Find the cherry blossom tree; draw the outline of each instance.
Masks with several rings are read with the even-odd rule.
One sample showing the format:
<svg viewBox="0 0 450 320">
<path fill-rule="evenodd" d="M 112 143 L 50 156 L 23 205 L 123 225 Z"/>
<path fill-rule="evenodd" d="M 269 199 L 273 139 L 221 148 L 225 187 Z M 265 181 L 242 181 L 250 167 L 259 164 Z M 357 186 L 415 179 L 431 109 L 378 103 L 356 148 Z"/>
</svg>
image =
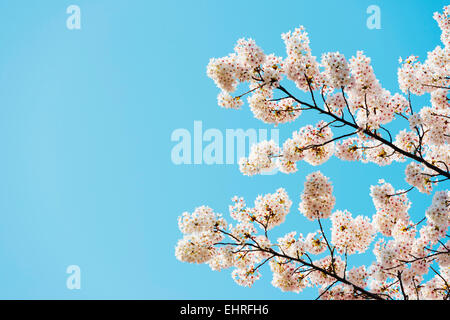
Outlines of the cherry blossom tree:
<svg viewBox="0 0 450 320">
<path fill-rule="evenodd" d="M 436 191 L 432 197 L 432 203 L 421 220 L 415 223 L 410 218 L 408 193 L 414 189 L 431 196 L 436 185 L 450 179 L 450 108 L 448 94 L 450 82 L 450 5 L 440 13 L 435 13 L 434 18 L 442 31 L 441 40 L 443 44 L 430 51 L 424 63 L 414 56 L 399 61 L 398 80 L 401 93 L 392 94 L 381 86 L 374 73 L 370 59 L 360 50 L 349 61 L 339 52 L 323 53 L 320 62 L 312 55 L 307 32 L 301 27 L 282 35 L 286 48 L 286 58 L 265 54 L 253 39 L 239 39 L 232 55 L 211 59 L 207 67 L 207 74 L 221 90 L 217 102 L 223 108 L 238 109 L 243 106 L 245 95 L 254 117 L 266 123 L 277 125 L 297 120 L 303 112 L 318 112 L 324 120 L 302 127 L 280 146 L 273 141 L 264 141 L 252 146 L 249 156 L 240 160 L 239 167 L 242 174 L 250 176 L 277 169 L 288 175 L 297 171 L 297 163 L 302 160 L 314 166 L 323 164 L 334 155 L 344 161 L 369 162 L 384 166 L 397 162 L 407 162 L 404 173 L 408 188 L 398 190 L 382 179 L 369 189 L 376 212 L 372 217 L 354 216 L 347 210 L 335 210 L 332 182 L 319 171 L 307 176 L 297 210 L 316 225 L 318 231 L 304 235 L 291 232 L 278 239 L 270 239 L 268 231 L 283 223 L 293 204 L 285 190 L 281 187 L 273 193 L 258 197 L 252 206 L 248 206 L 243 198 L 233 197 L 229 210 L 235 224 L 228 224 L 222 216 L 206 206 L 199 207 L 192 213 L 184 213 L 179 219 L 179 227 L 184 236 L 175 247 L 175 255 L 179 261 L 208 264 L 213 271 L 233 268 L 232 277 L 240 286 L 250 286 L 261 277 L 260 268 L 267 263 L 272 271 L 272 285 L 284 291 L 300 292 L 307 287 L 317 287 L 320 299 L 450 299 L 450 237 L 447 233 L 450 222 L 450 191 Z M 348 268 L 348 255 L 367 252 L 372 245 L 375 259 L 370 265 Z M 430 94 L 430 106 L 413 111 L 411 95 Z M 297 88 L 310 96 L 309 102 L 298 98 L 281 83 L 284 79 L 294 82 Z M 385 126 L 397 119 L 409 124 L 394 136 Z M 247 83 L 249 88 L 244 94 L 233 95 L 240 83 Z M 331 235 L 326 233 L 322 225 L 325 219 L 331 219 Z"/>
</svg>

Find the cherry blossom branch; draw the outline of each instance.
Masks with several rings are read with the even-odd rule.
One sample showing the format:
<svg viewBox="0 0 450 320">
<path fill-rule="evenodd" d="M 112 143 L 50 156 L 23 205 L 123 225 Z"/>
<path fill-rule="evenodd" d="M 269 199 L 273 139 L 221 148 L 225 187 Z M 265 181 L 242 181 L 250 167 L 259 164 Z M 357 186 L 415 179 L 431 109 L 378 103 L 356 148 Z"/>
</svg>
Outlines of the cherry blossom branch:
<svg viewBox="0 0 450 320">
<path fill-rule="evenodd" d="M 441 175 L 445 177 L 450 179 L 450 172 L 442 170 L 442 169 L 430 163 L 421 157 L 406 151 L 373 132 L 367 129 L 360 128 L 357 124 L 352 123 L 344 119 L 337 116 L 331 112 L 320 108 L 315 104 L 311 104 L 301 100 L 292 95 L 287 89 L 280 85 L 278 88 L 280 90 L 300 104 L 316 110 L 321 114 L 325 114 L 342 123 L 364 133 L 374 139 L 388 146 L 397 152 L 420 163 L 433 170 L 437 172 Z"/>
<path fill-rule="evenodd" d="M 352 133 L 345 134 L 332 139 L 326 141 L 320 144 L 317 144 L 309 145 L 303 148 L 300 148 L 302 151 L 310 149 L 324 146 L 332 142 L 342 139 L 346 137 L 352 136 L 358 133 L 356 132 L 350 132 Z"/>
<path fill-rule="evenodd" d="M 433 258 L 440 255 L 445 254 L 450 254 L 450 250 L 447 249 L 447 251 L 436 251 L 435 253 L 428 255 L 424 257 L 414 257 L 414 259 L 410 260 L 405 260 L 395 259 L 401 262 L 401 264 L 396 265 L 392 267 L 384 269 L 386 271 L 398 268 L 403 266 L 404 265 L 412 263 L 423 260 L 426 260 L 430 258 Z"/>
<path fill-rule="evenodd" d="M 353 114 L 352 113 L 350 109 L 350 107 L 347 100 L 345 96 L 344 89 L 344 87 L 341 87 L 342 96 L 343 96 L 348 112 L 351 116 L 354 124 L 356 125 L 356 121 Z M 344 116 L 342 113 L 342 117 Z"/>
<path fill-rule="evenodd" d="M 334 255 L 334 247 L 332 248 L 329 243 L 326 236 L 321 223 L 320 218 L 317 219 L 318 221 L 321 233 L 323 237 L 330 252 L 331 262 L 334 274 L 335 273 L 336 273 L 335 269 L 335 265 L 334 260 L 335 262 Z M 344 277 L 345 279 L 345 274 Z"/>
<path fill-rule="evenodd" d="M 435 113 L 431 113 L 431 115 L 438 117 L 442 117 L 445 118 L 450 119 L 450 116 L 443 115 Z"/>
<path fill-rule="evenodd" d="M 426 220 L 426 217 L 423 217 L 420 221 L 415 224 L 410 226 L 406 228 L 406 231 L 417 226 L 422 223 L 422 222 Z"/>
<path fill-rule="evenodd" d="M 430 265 L 431 270 L 443 281 L 446 287 L 445 290 L 447 291 L 446 298 L 445 296 L 444 300 L 448 300 L 450 297 L 450 287 L 448 283 L 444 277 L 439 273 L 431 266 Z"/>
<path fill-rule="evenodd" d="M 354 284 L 348 280 L 336 274 L 334 270 L 334 265 L 332 272 L 325 269 L 315 265 L 311 262 L 307 262 L 299 257 L 292 257 L 284 253 L 280 253 L 270 248 L 267 249 L 262 247 L 254 241 L 256 244 L 243 242 L 228 232 L 219 228 L 218 231 L 224 234 L 233 238 L 238 243 L 227 243 L 227 245 L 232 245 L 236 246 L 243 245 L 251 247 L 263 252 L 273 255 L 269 258 L 277 257 L 282 258 L 300 263 L 304 266 L 309 267 L 318 272 L 322 272 L 324 274 L 333 278 L 337 281 L 350 286 L 354 288 L 354 290 L 361 293 L 369 298 L 377 300 L 385 300 L 379 295 L 371 292 Z M 251 236 L 247 238 L 253 240 Z M 215 243 L 218 244 L 224 244 L 222 243 Z"/>
<path fill-rule="evenodd" d="M 340 281 L 336 280 L 328 286 L 315 300 L 318 300 L 327 292 L 337 283 Z"/>
<path fill-rule="evenodd" d="M 393 194 L 389 194 L 386 196 L 393 197 L 391 196 L 396 196 L 400 195 L 405 194 L 411 191 L 416 187 L 414 186 L 413 186 L 408 189 L 402 192 L 400 192 Z"/>
<path fill-rule="evenodd" d="M 344 284 L 352 286 L 355 290 L 360 292 L 370 298 L 377 300 L 385 300 L 377 294 L 368 291 L 356 285 L 334 273 L 310 263 L 298 258 L 288 256 L 284 254 L 277 253 L 277 252 L 271 249 L 272 250 L 267 250 L 259 248 L 264 252 L 271 253 L 278 257 L 288 259 L 295 261 L 296 261 L 323 273 L 326 275 L 336 279 L 338 281 Z"/>
<path fill-rule="evenodd" d="M 399 271 L 398 270 L 397 277 L 399 281 L 400 286 L 402 294 L 404 298 L 404 300 L 408 300 L 408 296 L 405 292 L 402 279 L 401 277 L 402 273 L 403 272 Z"/>
<path fill-rule="evenodd" d="M 233 98 L 235 99 L 239 99 L 248 94 L 265 86 L 266 85 L 268 84 L 264 82 L 263 83 L 256 87 L 241 94 Z"/>
<path fill-rule="evenodd" d="M 448 89 L 446 90 L 450 89 L 449 87 L 440 86 L 428 84 L 421 84 L 422 86 L 435 88 L 442 89 Z"/>
<path fill-rule="evenodd" d="M 312 144 L 302 148 L 299 148 L 299 151 L 304 151 L 315 148 L 321 147 L 338 140 L 357 134 L 357 132 L 350 132 L 352 133 L 345 134 L 326 141 L 322 143 L 318 144 Z M 277 155 L 272 155 L 268 157 L 272 158 L 283 157 L 282 153 Z"/>
</svg>

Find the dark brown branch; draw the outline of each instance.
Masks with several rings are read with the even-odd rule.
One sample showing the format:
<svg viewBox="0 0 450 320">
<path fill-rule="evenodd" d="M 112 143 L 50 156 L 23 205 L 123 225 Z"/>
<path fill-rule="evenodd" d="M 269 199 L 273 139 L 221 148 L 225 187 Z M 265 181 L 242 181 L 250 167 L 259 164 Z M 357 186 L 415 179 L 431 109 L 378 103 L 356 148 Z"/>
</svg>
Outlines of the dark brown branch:
<svg viewBox="0 0 450 320">
<path fill-rule="evenodd" d="M 334 286 L 337 282 L 338 284 L 338 280 L 335 281 L 328 286 L 315 300 L 319 300 L 324 294 L 330 290 L 332 286 Z"/>
<path fill-rule="evenodd" d="M 332 113 L 320 108 L 316 105 L 311 104 L 298 99 L 294 96 L 282 86 L 280 86 L 277 88 L 299 103 L 303 105 L 307 106 L 331 117 L 338 121 L 355 129 L 362 132 L 372 138 L 388 146 L 397 152 L 424 165 L 429 168 L 435 171 L 441 175 L 450 179 L 450 172 L 445 171 L 423 159 L 423 158 L 402 149 L 371 131 L 370 130 L 361 128 L 357 125 L 337 116 Z"/>
<path fill-rule="evenodd" d="M 363 295 L 369 298 L 377 300 L 384 300 L 380 295 L 370 292 L 352 283 L 346 279 L 338 275 L 334 271 L 330 271 L 314 265 L 312 261 L 308 262 L 300 258 L 296 257 L 290 257 L 284 253 L 280 253 L 276 251 L 271 248 L 268 249 L 262 248 L 259 245 L 250 243 L 245 243 L 246 246 L 252 247 L 260 251 L 272 254 L 271 258 L 276 257 L 282 258 L 300 263 L 305 266 L 309 267 L 315 270 L 333 278 L 342 283 L 353 287 L 355 291 L 359 292 Z M 231 235 L 232 238 L 240 242 L 233 245 L 241 245 L 240 240 Z M 223 230 L 219 229 L 219 231 L 225 234 L 230 236 L 230 233 Z"/>
<path fill-rule="evenodd" d="M 393 194 L 389 194 L 387 195 L 388 197 L 401 195 L 404 194 L 405 194 L 409 192 L 415 188 L 415 186 L 410 187 L 408 190 L 401 192 L 400 192 Z"/>
<path fill-rule="evenodd" d="M 401 291 L 404 298 L 404 300 L 408 300 L 408 296 L 405 292 L 402 279 L 401 276 L 402 272 L 398 271 L 397 276 L 397 277 L 399 280 Z"/>
</svg>

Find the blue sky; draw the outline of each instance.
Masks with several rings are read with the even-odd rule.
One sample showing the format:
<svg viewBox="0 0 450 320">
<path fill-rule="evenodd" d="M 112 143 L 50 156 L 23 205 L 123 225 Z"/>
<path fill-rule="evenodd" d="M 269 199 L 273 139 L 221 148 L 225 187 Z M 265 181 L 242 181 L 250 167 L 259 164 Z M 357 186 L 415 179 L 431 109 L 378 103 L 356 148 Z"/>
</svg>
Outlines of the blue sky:
<svg viewBox="0 0 450 320">
<path fill-rule="evenodd" d="M 313 54 L 319 57 L 325 51 L 341 51 L 348 59 L 360 49 L 371 57 L 375 72 L 384 87 L 394 92 L 398 91 L 397 77 L 398 57 L 413 54 L 425 58 L 426 52 L 440 44 L 439 30 L 431 15 L 446 5 L 445 1 L 233 1 L 128 1 L 84 0 L 60 1 L 0 0 L 0 149 L 0 299 L 285 299 L 314 298 L 317 290 L 307 289 L 302 294 L 284 293 L 270 285 L 271 276 L 266 268 L 261 279 L 250 289 L 237 286 L 232 280 L 229 271 L 213 272 L 208 267 L 181 263 L 174 258 L 174 246 L 181 235 L 177 227 L 177 216 L 205 203 L 226 216 L 230 198 L 237 194 L 252 202 L 257 195 L 273 192 L 280 187 L 285 187 L 294 203 L 285 225 L 273 231 L 274 238 L 288 231 L 311 232 L 318 228 L 300 215 L 297 209 L 306 174 L 319 170 L 329 176 L 335 188 L 336 209 L 348 209 L 354 214 L 372 215 L 374 211 L 368 189 L 382 177 L 399 189 L 406 186 L 403 176 L 404 163 L 387 168 L 332 160 L 317 168 L 301 162 L 297 174 L 248 177 L 242 176 L 236 165 L 174 165 L 171 160 L 171 151 L 175 144 L 169 138 L 176 128 L 186 128 L 192 132 L 194 121 L 202 120 L 204 129 L 273 128 L 253 118 L 248 108 L 238 111 L 223 110 L 215 104 L 218 90 L 206 75 L 206 66 L 210 58 L 227 55 L 240 37 L 253 37 L 266 53 L 285 54 L 280 34 L 303 24 L 309 32 Z M 418 221 L 432 201 L 414 190 L 411 194 L 413 220 Z M 81 267 L 81 290 L 66 289 L 66 267 L 73 264 Z M 295 123 L 280 127 L 280 141 L 288 138 L 292 131 L 319 119 L 313 114 L 305 114 Z M 73 3 L 81 8 L 81 30 L 68 30 L 66 8 Z M 366 8 L 373 3 L 381 8 L 381 30 L 368 30 Z M 372 256 L 353 256 L 350 264 L 368 263 Z M 412 98 L 417 109 L 429 103 L 426 97 Z"/>
</svg>

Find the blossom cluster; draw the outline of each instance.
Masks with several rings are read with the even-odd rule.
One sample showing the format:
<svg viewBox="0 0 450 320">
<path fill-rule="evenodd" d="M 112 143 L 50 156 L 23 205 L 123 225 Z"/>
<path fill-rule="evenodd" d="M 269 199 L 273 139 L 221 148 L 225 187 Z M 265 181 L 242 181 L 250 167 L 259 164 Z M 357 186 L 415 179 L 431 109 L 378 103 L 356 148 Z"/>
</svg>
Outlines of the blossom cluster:
<svg viewBox="0 0 450 320">
<path fill-rule="evenodd" d="M 398 221 L 409 221 L 409 216 L 408 211 L 411 205 L 406 193 L 402 193 L 406 190 L 400 190 L 396 191 L 391 184 L 387 183 L 383 180 L 379 180 L 380 184 L 378 185 L 371 186 L 370 191 L 371 189 L 370 195 L 374 204 L 376 211 L 372 218 L 374 227 L 385 236 L 392 236 L 392 230 Z"/>
<path fill-rule="evenodd" d="M 357 252 L 362 253 L 366 251 L 374 239 L 375 233 L 375 229 L 367 217 L 359 216 L 352 218 L 351 213 L 347 211 L 339 211 L 339 210 L 331 215 L 332 227 L 332 242 L 338 251 L 342 253 L 353 254 Z"/>
<path fill-rule="evenodd" d="M 427 225 L 424 231 L 424 236 L 426 236 L 430 242 L 434 244 L 438 242 L 441 238 L 445 237 L 447 231 L 450 225 L 450 191 L 437 191 L 433 197 L 432 204 L 428 209 L 425 214 L 427 221 Z"/>
<path fill-rule="evenodd" d="M 278 145 L 272 140 L 268 141 L 263 141 L 259 143 L 252 146 L 250 154 L 248 158 L 241 158 L 239 161 L 239 165 L 241 172 L 245 175 L 252 175 L 263 172 L 269 172 L 276 168 L 276 163 L 275 158 L 280 154 L 280 149 Z"/>
<path fill-rule="evenodd" d="M 321 219 L 325 219 L 329 217 L 335 204 L 335 198 L 332 193 L 333 188 L 327 177 L 326 177 L 319 171 L 307 175 L 304 187 L 304 191 L 301 196 L 301 202 L 299 206 L 299 210 L 304 216 L 310 220 Z"/>
<path fill-rule="evenodd" d="M 213 257 L 215 250 L 213 245 L 223 239 L 223 235 L 217 229 L 226 227 L 226 221 L 218 214 L 214 213 L 212 209 L 206 206 L 202 206 L 195 209 L 195 210 L 191 215 L 187 212 L 183 213 L 181 217 L 179 217 L 178 222 L 180 231 L 185 235 L 177 244 L 175 255 L 181 261 L 195 263 L 204 263 L 208 261 Z"/>
</svg>

